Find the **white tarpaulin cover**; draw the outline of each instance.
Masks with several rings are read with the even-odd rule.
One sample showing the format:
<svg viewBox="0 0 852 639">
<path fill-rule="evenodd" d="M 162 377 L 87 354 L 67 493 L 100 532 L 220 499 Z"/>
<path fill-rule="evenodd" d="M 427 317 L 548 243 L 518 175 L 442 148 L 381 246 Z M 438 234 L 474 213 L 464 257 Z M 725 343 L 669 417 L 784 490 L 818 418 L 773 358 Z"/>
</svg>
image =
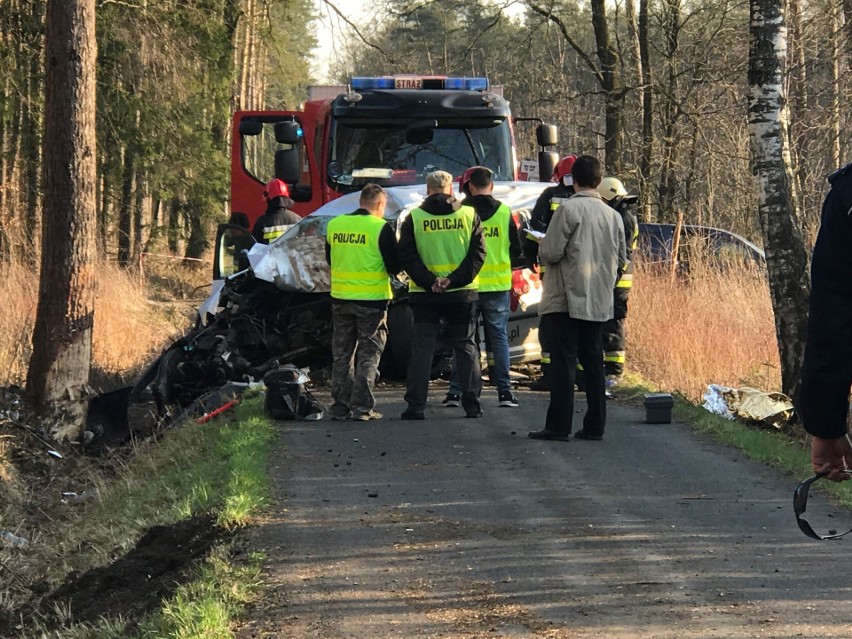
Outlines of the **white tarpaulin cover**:
<svg viewBox="0 0 852 639">
<path fill-rule="evenodd" d="M 325 237 L 309 236 L 307 237 L 285 238 L 270 245 L 262 258 L 251 265 L 257 278 L 274 283 L 281 290 L 311 292 L 330 292 L 330 273 L 325 254 Z"/>
</svg>

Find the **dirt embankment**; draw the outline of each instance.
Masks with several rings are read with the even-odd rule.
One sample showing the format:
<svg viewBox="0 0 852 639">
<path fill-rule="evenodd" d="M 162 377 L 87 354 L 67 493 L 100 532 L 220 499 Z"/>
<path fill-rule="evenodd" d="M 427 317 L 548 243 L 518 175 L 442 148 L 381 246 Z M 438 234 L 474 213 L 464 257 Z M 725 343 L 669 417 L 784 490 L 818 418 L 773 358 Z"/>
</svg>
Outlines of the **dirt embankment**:
<svg viewBox="0 0 852 639">
<path fill-rule="evenodd" d="M 20 397 L 20 388 L 0 389 L 0 585 L 0 637 L 14 637 L 37 621 L 47 629 L 57 624 L 92 622 L 103 616 L 133 622 L 159 605 L 190 575 L 192 568 L 229 534 L 209 515 L 198 515 L 171 525 L 151 527 L 131 550 L 125 553 L 95 547 L 78 533 L 82 521 L 98 498 L 99 487 L 119 481 L 135 449 L 132 444 L 97 455 L 83 455 L 78 446 L 53 442 L 40 435 L 35 415 L 28 412 Z M 90 570 L 78 569 L 104 563 Z"/>
</svg>

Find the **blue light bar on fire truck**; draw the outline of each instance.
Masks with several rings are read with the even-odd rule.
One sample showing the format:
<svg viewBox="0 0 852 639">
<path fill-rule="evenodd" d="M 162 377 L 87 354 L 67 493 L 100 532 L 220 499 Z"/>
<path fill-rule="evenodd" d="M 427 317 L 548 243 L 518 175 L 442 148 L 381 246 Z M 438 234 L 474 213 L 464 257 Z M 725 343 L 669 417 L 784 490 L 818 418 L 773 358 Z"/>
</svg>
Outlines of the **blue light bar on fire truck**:
<svg viewBox="0 0 852 639">
<path fill-rule="evenodd" d="M 352 77 L 350 86 L 352 91 L 375 89 L 393 90 L 398 89 L 410 89 L 417 90 L 422 89 L 484 91 L 489 90 L 489 82 L 487 78 L 481 77 L 453 77 L 407 76 L 357 77 Z"/>
</svg>

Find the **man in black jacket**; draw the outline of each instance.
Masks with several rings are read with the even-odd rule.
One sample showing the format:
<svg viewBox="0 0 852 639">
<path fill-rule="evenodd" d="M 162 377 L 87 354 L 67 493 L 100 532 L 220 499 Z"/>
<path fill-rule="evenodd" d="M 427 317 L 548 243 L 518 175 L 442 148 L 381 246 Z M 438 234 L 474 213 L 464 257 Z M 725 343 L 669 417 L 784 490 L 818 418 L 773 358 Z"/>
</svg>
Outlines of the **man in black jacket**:
<svg viewBox="0 0 852 639">
<path fill-rule="evenodd" d="M 849 396 L 852 383 L 852 251 L 852 163 L 830 175 L 831 189 L 824 202 L 820 228 L 812 257 L 808 328 L 800 390 L 797 407 L 806 431 L 812 435 L 812 463 L 814 471 L 834 481 L 849 480 L 852 467 L 852 443 L 848 437 Z"/>
<path fill-rule="evenodd" d="M 286 183 L 275 177 L 267 183 L 264 193 L 267 203 L 267 208 L 264 214 L 256 221 L 252 231 L 252 235 L 258 243 L 269 244 L 282 234 L 293 225 L 300 221 L 301 217 L 289 209 L 294 205 L 294 201 L 289 197 L 289 189 Z"/>
<path fill-rule="evenodd" d="M 402 414 L 402 419 L 423 420 L 428 396 L 428 388 L 435 343 L 441 318 L 446 320 L 448 335 L 452 343 L 462 392 L 461 402 L 467 417 L 477 418 L 482 415 L 479 400 L 481 389 L 481 375 L 475 341 L 475 303 L 477 299 L 477 276 L 483 265 L 486 253 L 480 220 L 473 209 L 456 201 L 452 193 L 452 175 L 443 171 L 435 171 L 427 176 L 427 197 L 418 208 L 413 209 L 400 227 L 399 250 L 400 263 L 409 276 L 410 302 L 414 317 L 414 338 L 408 366 L 406 400 L 408 407 Z"/>
</svg>

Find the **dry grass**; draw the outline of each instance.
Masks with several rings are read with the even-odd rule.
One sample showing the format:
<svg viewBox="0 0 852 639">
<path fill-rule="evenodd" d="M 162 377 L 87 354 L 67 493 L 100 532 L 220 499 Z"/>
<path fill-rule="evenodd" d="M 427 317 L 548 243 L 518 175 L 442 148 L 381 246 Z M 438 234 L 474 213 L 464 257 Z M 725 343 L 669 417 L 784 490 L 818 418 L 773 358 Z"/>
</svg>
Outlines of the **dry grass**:
<svg viewBox="0 0 852 639">
<path fill-rule="evenodd" d="M 99 266 L 99 276 L 97 282 L 93 344 L 93 366 L 106 375 L 131 374 L 188 325 L 193 302 L 185 295 L 183 300 L 177 302 L 151 301 L 149 285 L 135 270 L 125 271 L 112 264 Z M 38 278 L 28 267 L 13 263 L 0 265 L 0 299 L 4 300 L 4 322 L 0 332 L 0 385 L 24 383 L 31 348 L 31 338 L 37 302 Z M 206 291 L 194 282 L 202 277 L 201 273 L 174 268 L 165 273 L 156 273 L 157 287 L 166 287 L 171 280 L 176 291 L 198 291 L 195 301 L 204 297 Z M 209 271 L 205 269 L 203 274 L 209 282 Z"/>
<path fill-rule="evenodd" d="M 95 320 L 93 340 L 93 363 L 100 371 L 115 375 L 135 370 L 150 360 L 153 354 L 175 338 L 188 324 L 191 305 L 149 300 L 149 287 L 137 274 L 110 265 L 103 269 L 97 285 Z"/>
<path fill-rule="evenodd" d="M 765 275 L 759 268 L 741 264 L 729 265 L 723 272 L 707 265 L 706 260 L 692 258 L 688 276 L 672 279 L 669 274 L 639 264 L 634 288 L 631 294 L 627 325 L 628 367 L 665 390 L 680 392 L 693 400 L 699 400 L 709 383 L 737 386 L 751 386 L 766 391 L 780 389 L 779 359 L 770 297 Z"/>
</svg>

